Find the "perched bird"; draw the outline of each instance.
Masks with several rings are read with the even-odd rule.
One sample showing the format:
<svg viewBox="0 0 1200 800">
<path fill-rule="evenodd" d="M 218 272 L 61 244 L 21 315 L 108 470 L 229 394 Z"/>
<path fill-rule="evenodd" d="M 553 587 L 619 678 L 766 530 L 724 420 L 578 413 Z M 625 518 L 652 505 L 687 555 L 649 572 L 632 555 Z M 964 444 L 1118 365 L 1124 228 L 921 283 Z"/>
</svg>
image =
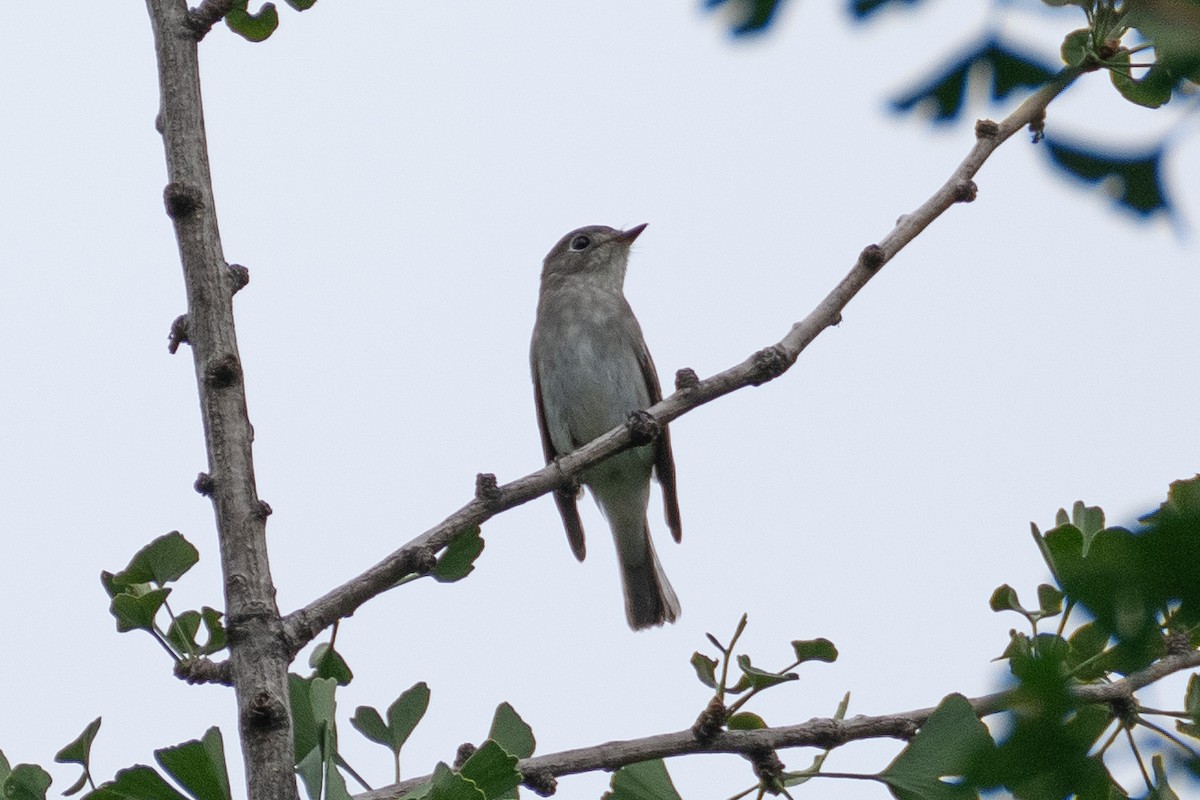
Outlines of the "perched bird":
<svg viewBox="0 0 1200 800">
<path fill-rule="evenodd" d="M 539 427 L 547 464 L 626 422 L 630 414 L 661 401 L 660 383 L 639 325 L 622 291 L 631 246 L 646 224 L 623 231 L 604 226 L 582 227 L 563 236 L 544 258 L 536 320 L 531 343 L 531 364 Z M 680 613 L 679 602 L 662 569 L 650 538 L 647 513 L 652 471 L 661 484 L 667 523 L 676 542 L 682 537 L 676 489 L 674 462 L 666 426 L 653 443 L 626 450 L 582 472 L 581 482 L 589 488 L 611 528 L 620 564 L 628 623 L 635 630 L 675 621 Z M 585 537 L 576 503 L 577 493 L 565 488 L 554 493 L 573 553 L 581 561 L 585 555 Z"/>
</svg>

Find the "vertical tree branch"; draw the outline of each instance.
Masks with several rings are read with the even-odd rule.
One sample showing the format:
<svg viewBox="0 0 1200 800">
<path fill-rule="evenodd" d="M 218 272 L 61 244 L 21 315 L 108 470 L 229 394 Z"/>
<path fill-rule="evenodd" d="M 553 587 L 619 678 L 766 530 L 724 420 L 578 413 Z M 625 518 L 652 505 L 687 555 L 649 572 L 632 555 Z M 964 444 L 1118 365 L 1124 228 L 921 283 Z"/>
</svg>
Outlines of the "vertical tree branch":
<svg viewBox="0 0 1200 800">
<path fill-rule="evenodd" d="M 154 35 L 160 82 L 161 104 L 157 125 L 163 136 L 169 176 L 163 199 L 175 228 L 187 291 L 187 339 L 192 346 L 210 474 L 197 484 L 213 501 L 222 562 L 232 675 L 236 694 L 240 732 L 250 800 L 293 800 L 297 799 L 287 678 L 288 657 L 281 645 L 281 622 L 269 569 L 264 524 L 270 509 L 257 498 L 252 459 L 252 439 L 232 310 L 232 294 L 239 285 L 223 257 L 211 183 L 202 110 L 196 33 L 188 24 L 188 10 L 183 0 L 147 0 Z"/>
</svg>

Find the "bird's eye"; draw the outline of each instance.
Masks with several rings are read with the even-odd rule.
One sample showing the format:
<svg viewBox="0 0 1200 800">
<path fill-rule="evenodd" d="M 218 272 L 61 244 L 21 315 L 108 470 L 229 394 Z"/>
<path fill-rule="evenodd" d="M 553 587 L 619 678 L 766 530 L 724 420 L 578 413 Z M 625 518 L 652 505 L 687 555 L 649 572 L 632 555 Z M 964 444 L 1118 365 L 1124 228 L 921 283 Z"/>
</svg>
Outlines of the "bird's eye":
<svg viewBox="0 0 1200 800">
<path fill-rule="evenodd" d="M 591 243 L 590 237 L 583 235 L 576 235 L 571 241 L 569 246 L 572 251 L 580 251 L 588 247 Z"/>
</svg>

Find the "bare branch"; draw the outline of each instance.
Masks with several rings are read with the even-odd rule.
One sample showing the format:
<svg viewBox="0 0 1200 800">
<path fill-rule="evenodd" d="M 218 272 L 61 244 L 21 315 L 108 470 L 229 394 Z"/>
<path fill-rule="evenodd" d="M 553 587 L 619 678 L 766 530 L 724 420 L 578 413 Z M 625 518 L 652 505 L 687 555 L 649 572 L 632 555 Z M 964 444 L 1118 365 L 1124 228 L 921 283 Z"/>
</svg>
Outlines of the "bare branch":
<svg viewBox="0 0 1200 800">
<path fill-rule="evenodd" d="M 189 12 L 183 0 L 146 0 L 154 34 L 160 84 L 160 111 L 156 125 L 164 139 L 168 178 L 163 201 L 175 227 L 187 294 L 186 340 L 191 343 L 209 466 L 196 487 L 213 501 L 222 562 L 230 658 L 215 676 L 233 680 L 244 759 L 255 768 L 246 771 L 250 800 L 293 800 L 297 798 L 286 670 L 291 658 L 279 645 L 283 634 L 267 557 L 264 522 L 270 509 L 257 497 L 251 447 L 252 438 L 232 309 L 232 296 L 240 282 L 224 261 L 216 216 L 202 112 L 197 45 Z M 197 666 L 196 676 L 214 677 L 207 667 Z M 181 327 L 175 331 L 174 342 L 181 341 Z"/>
<path fill-rule="evenodd" d="M 648 416 L 661 426 L 698 407 L 741 388 L 760 385 L 784 373 L 821 331 L 840 322 L 842 309 L 886 263 L 953 204 L 973 200 L 977 189 L 972 179 L 986 160 L 1003 142 L 1027 125 L 1041 125 L 1047 105 L 1082 72 L 1069 67 L 1032 95 L 999 124 L 985 120 L 976 125 L 976 144 L 950 177 L 917 211 L 903 215 L 883 240 L 865 247 L 853 268 L 807 317 L 796 323 L 781 341 L 756 353 L 742 363 L 700 382 L 687 367 L 677 378 L 677 391 L 646 411 Z M 294 654 L 337 619 L 351 615 L 360 605 L 396 584 L 397 580 L 414 571 L 416 553 L 440 550 L 464 530 L 569 483 L 588 467 L 632 445 L 636 434 L 631 423 L 613 430 L 542 469 L 489 491 L 487 498 L 477 498 L 359 575 L 283 619 L 288 648 Z M 639 430 L 644 428 L 645 417 L 640 417 Z"/>
<path fill-rule="evenodd" d="M 895 714 L 876 716 L 856 716 L 849 719 L 815 718 L 801 724 L 749 731 L 725 731 L 708 740 L 698 739 L 690 729 L 633 740 L 620 741 L 524 759 L 518 762 L 517 769 L 524 775 L 536 775 L 540 779 L 602 770 L 611 771 L 626 765 L 654 759 L 701 753 L 751 753 L 798 747 L 835 748 L 853 741 L 881 738 L 910 739 L 936 709 L 930 707 Z M 1200 650 L 1169 655 L 1141 671 L 1112 683 L 1083 685 L 1072 689 L 1073 695 L 1084 704 L 1125 701 L 1136 691 L 1176 672 L 1200 666 Z M 354 796 L 356 800 L 394 800 L 432 778 L 427 775 Z M 1001 692 L 967 700 L 981 718 L 1004 710 L 1012 692 Z"/>
</svg>

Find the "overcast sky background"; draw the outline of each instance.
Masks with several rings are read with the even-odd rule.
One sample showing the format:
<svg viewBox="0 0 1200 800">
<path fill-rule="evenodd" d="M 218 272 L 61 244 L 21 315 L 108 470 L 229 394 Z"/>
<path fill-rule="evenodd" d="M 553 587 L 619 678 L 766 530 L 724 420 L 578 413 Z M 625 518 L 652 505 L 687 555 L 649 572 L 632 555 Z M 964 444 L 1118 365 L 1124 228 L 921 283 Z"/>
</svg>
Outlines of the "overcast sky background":
<svg viewBox="0 0 1200 800">
<path fill-rule="evenodd" d="M 226 259 L 248 266 L 252 283 L 235 298 L 261 496 L 275 509 L 268 526 L 279 605 L 285 614 L 361 571 L 470 500 L 478 471 L 510 481 L 542 465 L 526 359 L 542 256 L 564 232 L 584 224 L 649 225 L 633 252 L 626 287 L 666 386 L 685 365 L 708 377 L 782 337 L 849 269 L 858 253 L 939 186 L 973 143 L 970 123 L 944 128 L 886 112 L 886 98 L 909 88 L 992 24 L 1054 59 L 1061 35 L 1083 24 L 1074 16 L 943 0 L 854 27 L 838 2 L 793 2 L 769 36 L 737 43 L 697 2 L 362 2 L 289 10 L 269 42 L 252 46 L 219 26 L 203 44 L 205 112 Z M 485 734 L 495 705 L 509 700 L 533 727 L 542 753 L 687 728 L 710 697 L 687 662 L 709 632 L 726 639 L 743 611 L 751 618 L 741 649 L 768 669 L 788 663 L 792 638 L 830 637 L 842 653 L 750 706 L 774 725 L 830 715 L 848 690 L 851 715 L 929 707 L 951 690 L 976 695 L 997 689 L 1005 669 L 994 663 L 1019 619 L 987 610 L 993 588 L 1008 581 L 1027 598 L 1049 576 L 1029 536 L 1029 521 L 1051 527 L 1056 509 L 1081 498 L 1126 523 L 1163 500 L 1169 481 L 1196 473 L 1200 261 L 1195 240 L 1163 217 L 1144 224 L 1115 212 L 1101 193 L 1056 179 L 1023 134 L 1004 145 L 978 176 L 979 200 L 952 210 L 892 262 L 784 378 L 698 409 L 672 425 L 684 539 L 670 543 L 655 494 L 650 525 L 684 611 L 678 625 L 635 635 L 626 627 L 609 533 L 590 499 L 581 505 L 591 544 L 583 566 L 573 561 L 552 502 L 544 497 L 485 525 L 486 549 L 472 577 L 452 587 L 422 581 L 382 596 L 342 625 L 338 641 L 357 678 L 338 694 L 345 757 L 377 786 L 390 782 L 390 757 L 345 723 L 357 704 L 385 708 L 403 688 L 428 680 L 433 704 L 405 750 L 406 775 L 419 775 Z M 202 561 L 171 596 L 176 609 L 222 604 L 211 505 L 191 488 L 205 461 L 190 351 L 167 355 L 167 329 L 185 304 L 173 233 L 161 205 L 165 158 L 153 124 L 159 98 L 150 30 L 143 3 L 23 3 L 0 30 L 0 445 L 0 535 L 3 546 L 0 746 L 11 762 L 49 762 L 96 715 L 105 718 L 94 752 L 101 777 L 220 724 L 235 770 L 241 770 L 230 691 L 182 685 L 148 635 L 116 635 L 98 579 L 156 536 L 178 528 L 202 551 Z M 1139 144 L 1177 128 L 1168 179 L 1186 229 L 1200 221 L 1200 141 L 1195 120 L 1130 107 L 1095 73 L 1052 106 L 1049 130 Z M 669 765 L 685 798 L 724 798 L 754 783 L 748 764 L 734 756 L 683 759 Z M 873 742 L 836 751 L 826 769 L 876 771 L 898 746 Z M 828 780 L 802 787 L 796 797 L 881 798 L 882 786 Z M 560 798 L 598 798 L 608 777 L 564 778 Z M 57 792 L 75 780 L 75 768 L 52 767 Z M 790 769 L 808 765 L 813 752 L 784 751 Z"/>
</svg>

